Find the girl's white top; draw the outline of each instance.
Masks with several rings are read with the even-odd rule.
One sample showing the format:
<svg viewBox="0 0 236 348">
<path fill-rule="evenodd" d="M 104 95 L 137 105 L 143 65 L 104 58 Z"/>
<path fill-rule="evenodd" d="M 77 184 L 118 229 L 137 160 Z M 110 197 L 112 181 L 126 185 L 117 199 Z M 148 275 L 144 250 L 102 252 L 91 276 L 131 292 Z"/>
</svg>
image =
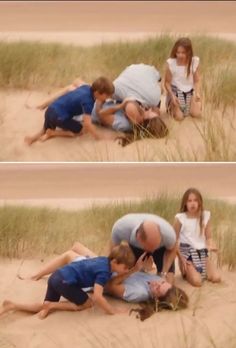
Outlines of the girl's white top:
<svg viewBox="0 0 236 348">
<path fill-rule="evenodd" d="M 199 57 L 195 56 L 192 58 L 192 62 L 190 68 L 190 73 L 188 77 L 187 76 L 187 66 L 183 66 L 177 65 L 177 63 L 176 58 L 171 58 L 167 59 L 167 62 L 172 75 L 172 79 L 171 84 L 175 86 L 179 89 L 184 92 L 188 92 L 192 90 L 194 85 L 193 79 L 193 75 L 196 71 L 196 70 L 199 65 Z"/>
<path fill-rule="evenodd" d="M 179 240 L 180 243 L 184 243 L 188 244 L 194 248 L 195 249 L 202 249 L 206 248 L 205 228 L 210 219 L 211 214 L 210 211 L 203 211 L 203 230 L 201 234 L 200 229 L 200 225 L 199 223 L 200 219 L 198 218 L 190 218 L 185 214 L 187 213 L 179 213 L 175 216 L 179 221 L 181 225 Z"/>
</svg>

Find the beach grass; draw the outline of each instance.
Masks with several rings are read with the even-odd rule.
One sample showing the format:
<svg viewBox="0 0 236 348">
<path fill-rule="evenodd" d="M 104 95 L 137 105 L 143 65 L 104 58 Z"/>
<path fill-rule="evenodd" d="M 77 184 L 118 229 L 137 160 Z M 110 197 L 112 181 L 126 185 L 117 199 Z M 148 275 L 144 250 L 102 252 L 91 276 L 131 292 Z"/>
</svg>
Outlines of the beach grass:
<svg viewBox="0 0 236 348">
<path fill-rule="evenodd" d="M 91 208 L 75 211 L 67 211 L 59 209 L 51 209 L 43 207 L 5 206 L 0 208 L 0 219 L 1 223 L 0 234 L 0 257 L 32 258 L 61 253 L 72 247 L 73 243 L 78 240 L 100 255 L 107 253 L 109 241 L 113 224 L 119 218 L 127 213 L 134 212 L 146 212 L 158 214 L 173 224 L 174 217 L 179 208 L 179 204 L 181 195 L 174 197 L 164 193 L 154 197 L 147 198 L 139 202 L 120 202 L 99 206 L 93 204 Z M 235 269 L 236 265 L 236 206 L 222 201 L 214 200 L 206 200 L 205 205 L 212 213 L 212 229 L 213 237 L 219 249 L 218 262 L 219 266 L 227 265 L 229 269 Z"/>
</svg>

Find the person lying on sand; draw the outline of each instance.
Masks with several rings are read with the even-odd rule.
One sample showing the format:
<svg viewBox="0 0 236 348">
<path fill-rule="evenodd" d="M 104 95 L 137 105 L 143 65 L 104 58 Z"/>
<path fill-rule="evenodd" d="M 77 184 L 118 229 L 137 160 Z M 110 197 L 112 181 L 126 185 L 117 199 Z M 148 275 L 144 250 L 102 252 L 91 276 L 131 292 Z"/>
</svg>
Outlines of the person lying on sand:
<svg viewBox="0 0 236 348">
<path fill-rule="evenodd" d="M 159 118 L 160 114 L 160 104 L 161 90 L 159 85 L 160 79 L 160 75 L 154 66 L 143 64 L 132 64 L 122 71 L 118 77 L 114 81 L 114 93 L 112 99 L 103 103 L 96 101 L 92 112 L 92 119 L 86 118 L 86 128 L 92 133 L 96 139 L 100 139 L 100 134 L 96 130 L 95 124 L 111 127 L 115 130 L 126 133 L 120 137 L 128 141 L 121 144 L 125 145 L 135 139 L 130 135 L 134 132 L 137 139 L 142 138 L 141 134 L 145 137 L 153 136 L 159 138 L 166 136 L 168 134 L 168 130 L 164 122 Z"/>
<path fill-rule="evenodd" d="M 97 130 L 96 123 L 119 132 L 116 138 L 120 139 L 123 146 L 137 139 L 141 139 L 145 137 L 149 137 L 162 138 L 168 134 L 168 130 L 164 122 L 159 118 L 160 114 L 160 88 L 158 82 L 160 78 L 159 72 L 152 66 L 141 64 L 134 64 L 127 67 L 118 77 L 114 82 L 114 86 L 109 80 L 110 91 L 106 90 L 106 98 L 99 95 L 95 96 L 96 102 L 92 112 L 92 119 L 89 114 L 81 116 L 78 111 L 71 120 L 72 124 L 79 126 L 80 132 L 82 127 L 81 120 L 83 123 L 83 133 L 89 132 L 95 139 L 103 139 L 102 134 Z M 55 125 L 63 129 L 61 130 L 47 128 L 45 136 L 43 130 L 34 136 L 25 138 L 26 143 L 31 144 L 39 138 L 45 140 L 54 136 L 67 136 L 72 137 L 76 135 L 78 129 L 73 127 L 68 130 L 64 130 L 60 122 Z M 82 88 L 89 85 L 80 79 L 76 79 L 73 83 L 41 104 L 36 107 L 41 110 L 49 106 L 49 108 L 67 95 L 76 88 Z"/>
<path fill-rule="evenodd" d="M 112 129 L 118 133 L 116 139 L 122 140 L 121 144 L 124 146 L 132 142 L 132 141 L 148 137 L 162 138 L 168 134 L 168 130 L 164 122 L 160 118 L 157 113 L 150 108 L 146 110 L 137 101 L 132 98 L 127 98 L 122 102 L 117 102 L 112 99 L 107 100 L 103 103 L 96 101 L 90 117 L 86 116 L 83 119 L 83 123 L 85 131 L 91 134 L 97 140 L 103 139 L 102 135 L 98 130 L 97 125 L 107 127 Z"/>
<path fill-rule="evenodd" d="M 113 249 L 108 257 L 98 257 L 88 258 L 70 263 L 54 271 L 49 278 L 45 298 L 43 303 L 21 304 L 10 301 L 4 301 L 0 314 L 3 314 L 11 310 L 17 310 L 38 313 L 40 319 L 44 319 L 51 311 L 59 310 L 66 311 L 80 311 L 91 307 L 95 304 L 104 310 L 105 313 L 110 314 L 120 313 L 124 311 L 112 307 L 103 295 L 104 287 L 111 277 L 113 271 L 120 275 L 126 273 L 131 267 L 133 272 L 139 270 L 143 263 L 141 257 L 134 267 L 135 259 L 133 254 L 127 243 L 122 243 Z M 83 288 L 93 287 L 93 295 L 91 299 Z M 59 301 L 62 295 L 68 301 Z"/>
<path fill-rule="evenodd" d="M 144 272 L 147 269 L 149 269 L 150 261 L 148 255 L 144 253 L 139 258 L 135 267 L 123 275 L 113 276 L 104 287 L 106 293 L 130 303 L 135 303 L 148 302 L 157 304 L 157 302 L 164 303 L 171 309 L 175 309 L 186 308 L 188 304 L 188 298 L 183 290 L 169 283 L 161 276 Z M 24 278 L 20 275 L 17 276 L 21 279 L 27 279 L 38 280 L 45 276 L 54 272 L 59 268 L 65 265 L 82 260 L 86 258 L 95 258 L 97 255 L 77 241 L 72 248 L 72 249 L 55 258 L 44 266 L 41 270 L 29 277 Z M 6 308 L 8 302 L 4 304 Z"/>
<path fill-rule="evenodd" d="M 39 132 L 32 136 L 25 136 L 25 142 L 29 145 L 38 140 L 44 141 L 52 137 L 58 136 L 69 137 L 73 137 L 78 134 L 81 134 L 82 127 L 81 123 L 73 118 L 74 116 L 82 114 L 90 116 L 94 104 L 95 98 L 102 102 L 106 100 L 108 96 L 110 96 L 114 88 L 111 81 L 104 77 L 100 77 L 94 81 L 91 86 L 80 81 L 76 80 L 75 83 L 65 88 L 59 93 L 50 98 L 46 101 L 38 106 L 39 109 L 43 109 L 47 107 L 45 114 L 45 119 L 43 128 Z M 57 126 L 62 130 L 56 130 Z"/>
</svg>

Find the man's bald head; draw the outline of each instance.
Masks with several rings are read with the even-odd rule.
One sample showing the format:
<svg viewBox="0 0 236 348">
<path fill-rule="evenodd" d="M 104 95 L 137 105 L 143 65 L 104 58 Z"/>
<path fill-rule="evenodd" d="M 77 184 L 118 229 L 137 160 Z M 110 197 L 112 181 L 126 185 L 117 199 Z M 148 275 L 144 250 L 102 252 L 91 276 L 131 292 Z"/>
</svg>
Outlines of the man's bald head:
<svg viewBox="0 0 236 348">
<path fill-rule="evenodd" d="M 154 222 L 149 220 L 145 220 L 139 227 L 137 231 L 137 235 L 136 236 L 138 241 L 142 247 L 145 251 L 152 252 L 158 248 L 159 248 L 161 241 L 160 227 Z"/>
</svg>

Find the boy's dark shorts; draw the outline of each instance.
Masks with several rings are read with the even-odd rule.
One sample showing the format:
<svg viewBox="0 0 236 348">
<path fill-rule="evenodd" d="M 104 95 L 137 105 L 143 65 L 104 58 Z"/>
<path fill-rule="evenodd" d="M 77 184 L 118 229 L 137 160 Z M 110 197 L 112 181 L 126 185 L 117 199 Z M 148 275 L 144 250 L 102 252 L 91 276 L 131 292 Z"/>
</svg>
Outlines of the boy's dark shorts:
<svg viewBox="0 0 236 348">
<path fill-rule="evenodd" d="M 77 305 L 81 305 L 85 303 L 87 301 L 88 297 L 87 293 L 82 290 L 78 284 L 67 284 L 63 277 L 59 270 L 55 272 L 49 277 L 48 282 L 48 286 L 46 294 L 44 301 L 57 302 L 59 302 L 61 295 L 69 301 L 76 304 Z"/>
<path fill-rule="evenodd" d="M 82 128 L 82 124 L 72 118 L 72 119 L 65 120 L 61 120 L 61 116 L 59 115 L 57 111 L 50 107 L 46 110 L 45 115 L 44 128 L 45 130 L 50 129 L 56 129 L 56 127 L 62 128 L 64 130 L 68 130 L 73 132 L 74 133 L 78 133 L 80 132 Z"/>
</svg>

